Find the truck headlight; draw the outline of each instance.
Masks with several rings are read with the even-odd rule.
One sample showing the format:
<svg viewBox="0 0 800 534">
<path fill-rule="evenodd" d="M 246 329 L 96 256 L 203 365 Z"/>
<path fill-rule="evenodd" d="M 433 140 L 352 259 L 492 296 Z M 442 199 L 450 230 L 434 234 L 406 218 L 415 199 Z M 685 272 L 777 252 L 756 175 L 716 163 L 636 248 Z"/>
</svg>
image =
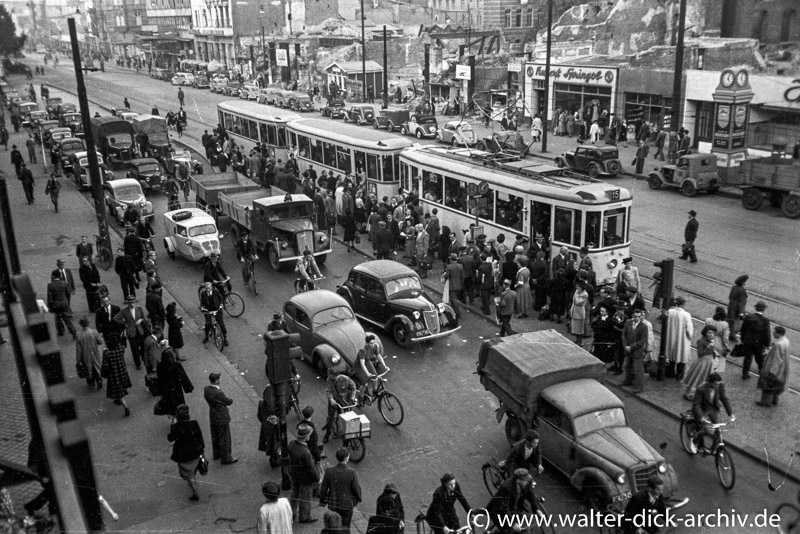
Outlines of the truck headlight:
<svg viewBox="0 0 800 534">
<path fill-rule="evenodd" d="M 328 239 L 326 235 L 322 234 L 320 234 L 319 241 L 320 244 L 324 244 L 327 243 Z"/>
<path fill-rule="evenodd" d="M 419 312 L 420 311 L 414 311 L 413 314 L 414 319 L 420 319 L 421 315 Z"/>
<path fill-rule="evenodd" d="M 667 467 L 665 463 L 662 463 L 658 465 L 658 472 L 662 474 L 667 472 Z"/>
<path fill-rule="evenodd" d="M 336 364 L 337 364 L 341 361 L 341 357 L 337 354 L 334 354 L 331 359 L 331 363 L 335 365 Z"/>
<path fill-rule="evenodd" d="M 626 480 L 626 477 L 624 473 L 617 476 L 616 481 L 619 485 L 625 484 Z"/>
<path fill-rule="evenodd" d="M 283 250 L 287 249 L 288 245 L 288 243 L 284 241 L 282 243 L 281 241 L 280 248 Z"/>
</svg>

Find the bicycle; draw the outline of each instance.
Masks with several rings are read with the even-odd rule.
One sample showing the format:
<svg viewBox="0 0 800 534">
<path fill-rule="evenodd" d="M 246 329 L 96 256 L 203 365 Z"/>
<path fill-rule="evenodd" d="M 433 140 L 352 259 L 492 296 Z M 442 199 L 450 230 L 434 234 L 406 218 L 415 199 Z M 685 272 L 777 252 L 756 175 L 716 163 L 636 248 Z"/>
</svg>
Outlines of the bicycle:
<svg viewBox="0 0 800 534">
<path fill-rule="evenodd" d="M 214 285 L 220 293 L 222 301 L 223 308 L 228 315 L 235 318 L 241 317 L 245 310 L 245 303 L 240 295 L 232 291 L 228 290 L 227 285 L 231 277 L 228 277 L 221 281 L 215 281 Z M 198 291 L 198 299 L 204 288 L 204 283 L 200 283 Z"/>
<path fill-rule="evenodd" d="M 498 462 L 493 456 L 482 466 L 482 471 L 484 483 L 490 495 L 493 495 L 505 480 L 505 461 Z"/>
<path fill-rule="evenodd" d="M 294 288 L 295 294 L 311 291 L 316 289 L 316 283 L 325 279 L 325 276 L 313 277 L 309 282 L 303 278 L 297 278 L 294 282 Z"/>
<path fill-rule="evenodd" d="M 427 519 L 427 514 L 426 512 L 428 507 L 425 505 L 419 506 L 419 514 L 414 518 L 416 534 L 427 534 L 431 531 Z M 466 534 L 464 533 L 472 534 L 474 531 L 471 525 L 468 524 L 452 531 L 451 529 L 451 534 Z"/>
<path fill-rule="evenodd" d="M 734 487 L 736 479 L 735 468 L 732 457 L 726 446 L 721 433 L 727 430 L 723 429 L 730 423 L 709 423 L 705 425 L 713 431 L 713 440 L 711 448 L 707 450 L 703 449 L 699 450 L 693 439 L 699 430 L 698 425 L 691 410 L 681 414 L 680 437 L 683 448 L 689 455 L 693 456 L 699 453 L 703 456 L 714 455 L 718 477 L 721 484 L 727 491 Z"/>
<path fill-rule="evenodd" d="M 385 379 L 382 377 L 387 374 L 389 369 L 376 376 L 377 382 L 375 387 L 376 391 L 374 395 L 360 394 L 359 402 L 361 406 L 369 406 L 377 400 L 379 412 L 386 423 L 394 427 L 400 426 L 404 419 L 404 409 L 402 404 L 396 396 L 385 389 Z"/>
<path fill-rule="evenodd" d="M 220 352 L 222 352 L 224 348 L 224 339 L 220 325 L 217 323 L 215 315 L 219 310 L 215 312 L 211 312 L 202 308 L 200 308 L 204 315 L 209 315 L 211 318 L 211 336 L 213 339 L 215 345 Z"/>
<path fill-rule="evenodd" d="M 295 376 L 290 382 L 290 386 L 287 391 L 287 410 L 292 409 L 301 421 L 303 418 L 301 411 L 302 410 L 298 396 L 300 389 L 300 381 L 299 376 Z"/>
<path fill-rule="evenodd" d="M 371 438 L 371 431 L 362 429 L 357 432 L 347 433 L 345 428 L 342 428 L 343 424 L 342 420 L 337 416 L 331 432 L 333 439 L 342 439 L 344 447 L 348 449 L 350 453 L 350 460 L 354 463 L 360 463 L 364 458 L 366 454 L 366 446 L 364 438 Z M 339 414 L 350 412 L 353 408 L 357 407 L 357 404 L 349 405 L 342 405 L 334 401 L 339 410 Z"/>
<path fill-rule="evenodd" d="M 244 260 L 243 274 L 244 278 L 244 282 L 246 285 L 250 284 L 255 295 L 258 295 L 257 281 L 256 280 L 254 266 L 255 266 L 255 262 L 258 258 L 257 254 L 252 256 L 247 256 Z"/>
<path fill-rule="evenodd" d="M 778 527 L 778 532 L 781 534 L 795 534 L 800 533 L 800 508 L 794 504 L 789 502 L 786 502 L 779 505 L 776 509 L 775 514 L 779 516 L 780 520 Z M 797 500 L 800 502 L 800 492 L 798 492 Z M 794 454 L 800 454 L 799 452 Z"/>
<path fill-rule="evenodd" d="M 106 241 L 104 237 L 99 235 L 95 235 L 95 244 L 97 251 L 97 263 L 103 270 L 109 270 L 113 262 L 113 256 L 111 250 L 105 245 Z"/>
</svg>

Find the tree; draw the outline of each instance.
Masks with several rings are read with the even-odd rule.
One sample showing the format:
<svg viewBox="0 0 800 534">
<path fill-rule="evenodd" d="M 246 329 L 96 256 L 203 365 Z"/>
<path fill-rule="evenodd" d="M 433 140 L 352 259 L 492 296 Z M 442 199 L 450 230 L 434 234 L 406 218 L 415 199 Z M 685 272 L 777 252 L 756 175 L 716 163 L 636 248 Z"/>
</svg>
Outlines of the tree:
<svg viewBox="0 0 800 534">
<path fill-rule="evenodd" d="M 16 36 L 16 28 L 10 14 L 4 5 L 0 3 L 0 56 L 5 57 L 10 57 L 17 56 L 24 46 L 27 36 L 24 34 L 20 36 Z"/>
</svg>

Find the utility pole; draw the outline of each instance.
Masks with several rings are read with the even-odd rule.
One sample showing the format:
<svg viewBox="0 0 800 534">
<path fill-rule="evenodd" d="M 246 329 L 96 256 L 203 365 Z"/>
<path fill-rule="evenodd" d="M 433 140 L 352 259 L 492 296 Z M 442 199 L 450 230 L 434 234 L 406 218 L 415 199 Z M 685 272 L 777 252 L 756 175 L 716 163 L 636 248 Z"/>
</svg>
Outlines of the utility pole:
<svg viewBox="0 0 800 534">
<path fill-rule="evenodd" d="M 547 33 L 546 58 L 544 86 L 544 110 L 542 122 L 543 123 L 542 144 L 541 152 L 547 152 L 547 144 L 549 125 L 548 127 L 549 105 L 549 90 L 550 78 L 551 56 L 552 34 L 552 22 L 553 0 L 548 0 Z"/>
<path fill-rule="evenodd" d="M 388 64 L 387 41 L 387 28 L 385 24 L 383 27 L 383 80 L 382 87 L 383 91 L 382 104 L 382 109 L 388 109 Z"/>
<path fill-rule="evenodd" d="M 89 171 L 92 187 L 92 193 L 98 229 L 98 234 L 103 238 L 103 246 L 112 251 L 110 237 L 105 216 L 102 182 L 91 124 L 88 99 L 84 80 L 79 46 L 74 18 L 70 17 L 68 21 L 68 29 L 70 37 L 74 68 L 75 72 L 79 106 L 81 114 L 86 146 Z"/>
<path fill-rule="evenodd" d="M 367 85 L 365 64 L 366 58 L 365 33 L 365 21 L 364 0 L 361 0 L 361 25 L 362 65 L 362 102 L 366 102 L 366 97 Z"/>
<path fill-rule="evenodd" d="M 678 28 L 677 35 L 677 42 L 675 56 L 675 63 L 672 98 L 669 141 L 668 160 L 669 163 L 675 163 L 676 159 L 679 129 L 681 127 L 680 114 L 682 95 L 683 62 L 684 58 L 684 42 L 685 24 L 687 3 L 686 0 L 680 0 Z"/>
</svg>

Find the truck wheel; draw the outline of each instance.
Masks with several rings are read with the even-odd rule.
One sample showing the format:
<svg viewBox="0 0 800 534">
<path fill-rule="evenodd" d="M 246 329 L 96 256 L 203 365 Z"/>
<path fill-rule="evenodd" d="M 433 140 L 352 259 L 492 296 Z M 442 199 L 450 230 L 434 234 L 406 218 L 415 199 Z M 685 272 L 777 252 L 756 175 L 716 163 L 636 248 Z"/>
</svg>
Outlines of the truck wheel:
<svg viewBox="0 0 800 534">
<path fill-rule="evenodd" d="M 379 129 L 379 125 L 377 120 L 373 121 L 373 127 L 376 131 L 377 130 Z"/>
<path fill-rule="evenodd" d="M 394 127 L 392 123 L 390 122 L 388 122 L 387 125 L 387 130 L 388 132 L 392 132 L 394 131 Z"/>
<path fill-rule="evenodd" d="M 784 195 L 781 205 L 781 210 L 784 216 L 791 219 L 797 219 L 800 215 L 800 197 L 788 193 Z"/>
<path fill-rule="evenodd" d="M 681 186 L 681 190 L 682 194 L 688 197 L 695 197 L 697 194 L 697 190 L 694 184 L 691 180 L 685 180 Z"/>
<path fill-rule="evenodd" d="M 764 200 L 762 192 L 759 189 L 751 187 L 744 190 L 742 196 L 742 202 L 745 209 L 750 210 L 758 210 L 762 207 Z"/>
<path fill-rule="evenodd" d="M 320 266 L 324 265 L 327 259 L 328 255 L 329 254 L 327 254 L 315 257 L 315 260 L 319 267 Z"/>
<path fill-rule="evenodd" d="M 280 271 L 280 266 L 279 255 L 277 251 L 273 245 L 268 251 L 268 260 L 270 265 L 272 269 L 276 271 Z"/>
<path fill-rule="evenodd" d="M 651 189 L 656 190 L 660 189 L 662 185 L 662 181 L 661 181 L 660 177 L 654 174 L 651 174 L 648 178 L 648 184 Z"/>
<path fill-rule="evenodd" d="M 525 424 L 521 422 L 518 418 L 512 415 L 509 415 L 506 420 L 505 428 L 506 438 L 510 445 L 513 445 L 523 439 L 525 431 L 526 431 Z"/>
<path fill-rule="evenodd" d="M 590 178 L 596 178 L 599 174 L 599 168 L 597 164 L 593 163 L 592 163 L 588 165 L 587 169 L 587 173 Z"/>
<path fill-rule="evenodd" d="M 240 236 L 240 231 L 239 226 L 235 223 L 233 223 L 230 228 L 230 234 L 231 232 L 233 242 L 236 243 L 238 240 Z"/>
<path fill-rule="evenodd" d="M 586 502 L 590 508 L 603 513 L 607 511 L 609 503 L 609 499 L 606 491 L 599 486 L 598 482 L 593 479 L 589 479 L 584 482 L 582 490 L 582 494 Z"/>
</svg>

